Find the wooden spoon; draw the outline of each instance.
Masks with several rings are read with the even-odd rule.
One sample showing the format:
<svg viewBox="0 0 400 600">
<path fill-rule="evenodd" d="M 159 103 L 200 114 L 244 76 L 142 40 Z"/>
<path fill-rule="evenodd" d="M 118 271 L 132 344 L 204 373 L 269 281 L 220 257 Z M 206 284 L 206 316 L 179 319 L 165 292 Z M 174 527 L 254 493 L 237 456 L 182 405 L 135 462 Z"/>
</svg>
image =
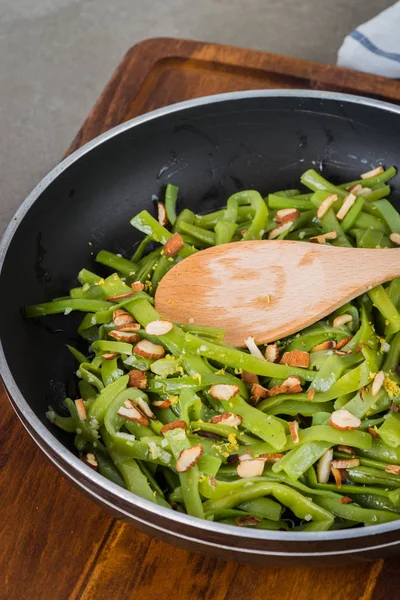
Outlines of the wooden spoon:
<svg viewBox="0 0 400 600">
<path fill-rule="evenodd" d="M 299 331 L 326 316 L 347 302 L 377 285 L 400 276 L 400 249 L 369 249 L 349 248 L 282 240 L 278 241 L 248 241 L 221 245 L 196 253 L 174 266 L 160 282 L 155 297 L 155 306 L 163 317 L 174 322 L 218 327 L 226 330 L 225 341 L 243 348 L 245 339 L 251 336 L 259 344 L 276 340 Z"/>
</svg>

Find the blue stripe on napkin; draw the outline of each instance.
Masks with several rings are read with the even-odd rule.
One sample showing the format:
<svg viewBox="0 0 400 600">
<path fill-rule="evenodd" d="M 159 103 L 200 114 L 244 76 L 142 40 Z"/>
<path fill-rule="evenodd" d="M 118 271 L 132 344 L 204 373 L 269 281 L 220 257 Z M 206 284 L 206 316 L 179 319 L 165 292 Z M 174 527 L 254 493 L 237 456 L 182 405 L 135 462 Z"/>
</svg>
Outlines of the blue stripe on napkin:
<svg viewBox="0 0 400 600">
<path fill-rule="evenodd" d="M 400 63 L 400 54 L 391 52 L 387 52 L 381 49 L 374 44 L 364 35 L 358 30 L 355 30 L 348 35 L 360 43 L 364 47 L 371 52 L 377 55 Z"/>
</svg>

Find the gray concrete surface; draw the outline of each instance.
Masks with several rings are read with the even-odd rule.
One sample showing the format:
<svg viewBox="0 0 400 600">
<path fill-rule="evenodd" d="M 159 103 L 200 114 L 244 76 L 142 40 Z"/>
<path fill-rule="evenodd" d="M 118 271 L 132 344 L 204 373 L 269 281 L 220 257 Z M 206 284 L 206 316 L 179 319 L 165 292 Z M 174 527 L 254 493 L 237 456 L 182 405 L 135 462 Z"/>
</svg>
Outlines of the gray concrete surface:
<svg viewBox="0 0 400 600">
<path fill-rule="evenodd" d="M 129 47 L 142 39 L 157 36 L 185 37 L 255 48 L 323 62 L 335 63 L 337 51 L 345 35 L 360 23 L 369 19 L 392 4 L 394 0 L 0 0 L 0 235 L 22 200 L 47 171 L 57 163 L 122 56 Z"/>
</svg>

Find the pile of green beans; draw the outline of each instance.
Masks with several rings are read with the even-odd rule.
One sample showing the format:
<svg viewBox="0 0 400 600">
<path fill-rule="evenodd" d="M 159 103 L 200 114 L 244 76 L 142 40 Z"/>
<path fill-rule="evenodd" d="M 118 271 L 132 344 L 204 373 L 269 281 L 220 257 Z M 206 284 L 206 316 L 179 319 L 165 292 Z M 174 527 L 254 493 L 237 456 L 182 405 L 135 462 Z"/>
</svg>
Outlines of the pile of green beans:
<svg viewBox="0 0 400 600">
<path fill-rule="evenodd" d="M 85 313 L 78 330 L 85 353 L 68 345 L 77 362 L 79 398 L 65 398 L 63 416 L 50 407 L 46 415 L 52 423 L 73 435 L 79 456 L 106 478 L 147 500 L 183 513 L 228 524 L 271 530 L 324 531 L 386 522 L 400 518 L 400 278 L 370 290 L 325 319 L 292 336 L 276 342 L 278 358 L 275 362 L 223 343 L 224 330 L 188 324 L 174 324 L 164 335 L 154 336 L 145 327 L 162 318 L 154 308 L 153 296 L 161 279 L 177 262 L 202 249 L 224 243 L 270 238 L 322 242 L 335 245 L 372 248 L 395 247 L 400 229 L 400 215 L 389 202 L 390 188 L 387 183 L 397 171 L 392 167 L 376 175 L 336 186 L 312 169 L 304 173 L 300 180 L 305 189 L 280 190 L 263 197 L 255 190 L 238 192 L 228 199 L 225 207 L 209 214 L 196 214 L 187 208 L 177 213 L 178 188 L 169 184 L 161 207 L 164 218 L 155 218 L 146 210 L 135 216 L 130 223 L 145 235 L 129 259 L 102 249 L 95 260 L 112 271 L 105 277 L 84 269 L 78 275 L 79 284 L 66 297 L 24 308 L 27 318 L 77 311 Z M 118 309 L 134 323 L 134 338 L 115 339 L 115 316 Z M 137 340 L 147 340 L 162 347 L 164 356 L 156 359 L 136 352 Z M 309 367 L 280 363 L 283 352 L 300 351 L 309 355 Z M 340 410 L 345 410 L 359 423 L 350 430 L 336 428 L 331 418 Z M 177 469 L 178 461 L 186 450 L 201 447 L 201 454 L 188 469 Z M 121 410 L 128 401 L 150 417 L 141 421 L 126 418 Z M 243 476 L 239 468 L 246 458 L 263 464 L 259 474 Z M 275 235 L 283 209 L 296 209 L 295 217 L 279 235 Z M 181 235 L 181 250 L 171 257 L 163 249 L 173 234 Z M 236 391 L 229 399 L 216 398 L 211 387 L 222 384 Z M 338 213 L 352 189 L 356 197 L 344 218 Z M 219 422 L 215 417 L 225 413 L 241 418 L 234 424 Z M 330 471 L 329 455 L 333 460 L 351 460 L 351 464 Z M 334 193 L 335 197 L 328 210 L 318 218 L 319 206 Z M 283 382 L 293 376 L 300 387 L 293 393 Z M 319 476 L 322 460 L 328 460 L 328 475 Z M 142 385 L 131 382 L 132 372 L 144 378 Z M 255 392 L 256 379 L 263 393 Z M 179 420 L 180 426 L 164 427 Z M 380 376 L 382 380 L 378 390 L 374 389 Z M 346 314 L 344 322 L 336 319 Z"/>
</svg>

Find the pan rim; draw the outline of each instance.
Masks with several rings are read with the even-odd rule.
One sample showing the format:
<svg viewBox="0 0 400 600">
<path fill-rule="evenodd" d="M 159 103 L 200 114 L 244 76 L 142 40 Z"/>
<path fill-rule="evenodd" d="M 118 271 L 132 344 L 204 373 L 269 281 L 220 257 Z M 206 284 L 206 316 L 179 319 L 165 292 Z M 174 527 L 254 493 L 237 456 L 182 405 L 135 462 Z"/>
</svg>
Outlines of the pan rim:
<svg viewBox="0 0 400 600">
<path fill-rule="evenodd" d="M 23 425 L 39 447 L 59 469 L 80 487 L 109 506 L 131 518 L 138 520 L 134 513 L 135 506 L 149 514 L 156 514 L 164 520 L 164 528 L 158 528 L 182 538 L 182 533 L 174 529 L 174 525 L 187 526 L 193 532 L 206 532 L 220 535 L 221 544 L 209 541 L 200 535 L 200 542 L 217 547 L 223 547 L 226 536 L 240 540 L 281 542 L 283 544 L 297 542 L 332 542 L 366 537 L 371 538 L 400 529 L 400 520 L 364 528 L 326 532 L 277 532 L 236 527 L 204 520 L 179 513 L 150 502 L 118 486 L 94 471 L 90 470 L 47 429 L 31 409 L 20 390 L 10 371 L 2 344 L 0 339 L 0 374 L 7 389 L 10 401 Z M 64 159 L 45 176 L 20 205 L 6 229 L 0 242 L 0 277 L 9 246 L 21 222 L 31 207 L 40 197 L 43 191 L 62 173 L 81 158 L 110 139 L 132 128 L 137 127 L 147 122 L 169 114 L 183 112 L 188 109 L 228 101 L 275 97 L 335 101 L 347 104 L 355 104 L 367 106 L 400 115 L 400 106 L 379 100 L 342 93 L 304 90 L 252 90 L 211 95 L 181 102 L 143 114 L 117 126 L 96 137 Z M 400 543 L 400 536 L 398 541 L 380 543 L 381 539 L 374 545 L 347 550 L 304 552 L 290 551 L 286 552 L 238 547 L 238 552 L 262 553 L 266 555 L 294 556 L 322 556 L 337 555 L 372 550 Z M 104 496 L 105 492 L 108 498 L 112 498 L 113 504 Z M 118 505 L 122 499 L 124 507 Z M 128 511 L 126 507 L 131 507 L 132 511 Z"/>
</svg>

